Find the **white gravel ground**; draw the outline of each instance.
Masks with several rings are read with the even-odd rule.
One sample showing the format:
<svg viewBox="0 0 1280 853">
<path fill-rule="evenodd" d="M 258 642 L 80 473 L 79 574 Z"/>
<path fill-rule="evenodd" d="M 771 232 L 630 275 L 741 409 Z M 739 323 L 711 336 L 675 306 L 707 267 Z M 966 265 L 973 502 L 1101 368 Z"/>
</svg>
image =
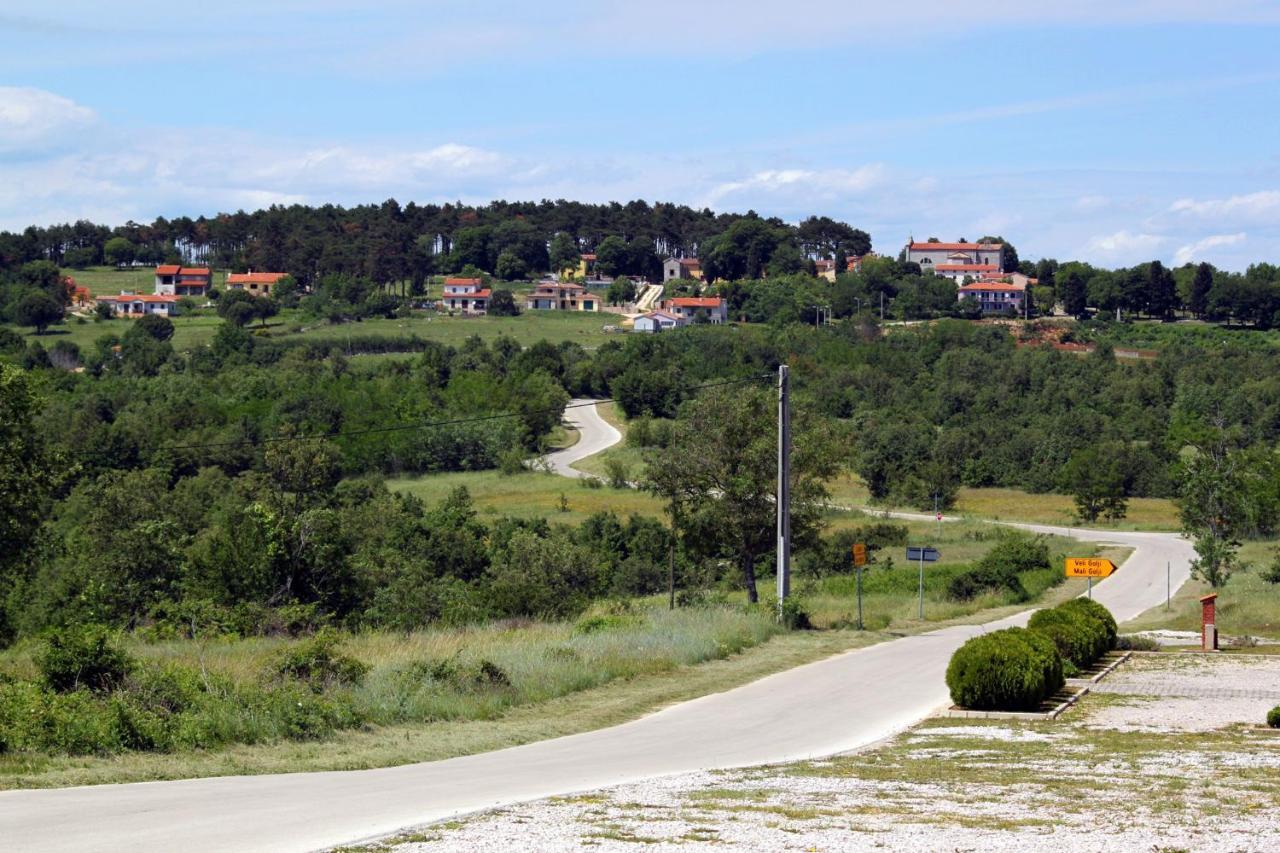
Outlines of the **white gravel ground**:
<svg viewBox="0 0 1280 853">
<path fill-rule="evenodd" d="M 409 834 L 386 845 L 399 853 L 430 851 L 589 850 L 683 850 L 700 845 L 749 850 L 1032 851 L 1280 851 L 1280 736 L 1253 728 L 1280 698 L 1280 658 L 1162 656 L 1136 656 L 1061 720 L 1049 723 L 982 722 L 947 719 L 927 723 L 870 752 L 801 764 L 688 774 L 490 812 Z"/>
</svg>

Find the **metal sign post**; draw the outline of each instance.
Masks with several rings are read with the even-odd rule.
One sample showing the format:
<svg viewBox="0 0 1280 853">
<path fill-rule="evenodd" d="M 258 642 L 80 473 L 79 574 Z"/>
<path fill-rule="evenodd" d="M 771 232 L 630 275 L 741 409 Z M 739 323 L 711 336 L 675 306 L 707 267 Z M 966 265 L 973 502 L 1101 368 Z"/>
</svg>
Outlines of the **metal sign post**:
<svg viewBox="0 0 1280 853">
<path fill-rule="evenodd" d="M 781 622 L 784 602 L 789 594 L 790 557 L 789 488 L 790 425 L 789 420 L 789 367 L 784 364 L 778 367 L 778 477 L 776 503 L 777 519 L 777 583 L 778 615 Z"/>
<path fill-rule="evenodd" d="M 1170 611 L 1171 587 L 1171 563 L 1167 560 L 1166 567 L 1166 612 Z"/>
<path fill-rule="evenodd" d="M 923 546 L 921 547 L 907 547 L 905 556 L 908 561 L 917 560 L 919 564 L 918 613 L 918 618 L 924 619 L 924 603 L 923 599 L 924 585 L 924 562 L 936 562 L 941 555 L 934 547 Z"/>
<path fill-rule="evenodd" d="M 852 556 L 855 569 L 857 604 L 858 611 L 857 624 L 859 630 L 864 630 L 863 611 L 862 582 L 862 575 L 863 567 L 867 561 L 867 552 L 865 543 L 857 543 L 852 546 Z"/>
</svg>

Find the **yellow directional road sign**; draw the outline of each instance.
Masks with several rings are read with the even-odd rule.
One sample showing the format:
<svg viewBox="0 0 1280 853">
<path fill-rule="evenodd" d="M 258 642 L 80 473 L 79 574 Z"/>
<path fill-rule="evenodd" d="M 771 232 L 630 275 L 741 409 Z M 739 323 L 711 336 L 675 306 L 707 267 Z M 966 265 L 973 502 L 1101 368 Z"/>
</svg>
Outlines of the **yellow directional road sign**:
<svg viewBox="0 0 1280 853">
<path fill-rule="evenodd" d="M 852 546 L 852 557 L 854 566 L 864 566 L 867 562 L 867 549 L 865 543 L 857 543 Z"/>
<path fill-rule="evenodd" d="M 1115 566 L 1110 560 L 1098 558 L 1089 558 L 1067 557 L 1065 565 L 1065 573 L 1067 577 L 1106 578 L 1115 570 Z"/>
</svg>

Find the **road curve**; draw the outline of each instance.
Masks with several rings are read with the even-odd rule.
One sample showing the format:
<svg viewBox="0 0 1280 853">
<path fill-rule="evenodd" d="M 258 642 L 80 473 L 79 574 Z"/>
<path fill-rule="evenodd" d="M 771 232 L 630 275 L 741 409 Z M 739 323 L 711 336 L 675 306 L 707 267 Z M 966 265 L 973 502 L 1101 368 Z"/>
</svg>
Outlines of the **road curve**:
<svg viewBox="0 0 1280 853">
<path fill-rule="evenodd" d="M 605 450 L 622 440 L 621 433 L 601 417 L 593 401 L 585 399 L 570 400 L 565 412 L 565 421 L 579 431 L 579 440 L 568 448 L 548 454 L 545 458 L 547 465 L 553 472 L 567 477 L 580 478 L 588 475 L 571 466 L 576 462 Z"/>
<path fill-rule="evenodd" d="M 0 793 L 0 833 L 5 849 L 41 851 L 147 851 L 308 850 L 383 836 L 408 827 L 496 806 L 699 769 L 736 767 L 822 756 L 863 747 L 914 724 L 948 701 L 943 674 L 952 651 L 968 638 L 988 630 L 1025 623 L 1031 610 L 986 625 L 951 627 L 842 654 L 758 680 L 726 692 L 698 698 L 615 727 L 473 756 L 376 770 L 233 777 Z M 1118 572 L 1095 586 L 1093 595 L 1122 621 L 1164 601 L 1167 564 L 1174 590 L 1186 579 L 1192 549 L 1174 534 L 1116 532 L 1020 524 L 1030 530 L 1131 547 L 1134 551 Z"/>
</svg>

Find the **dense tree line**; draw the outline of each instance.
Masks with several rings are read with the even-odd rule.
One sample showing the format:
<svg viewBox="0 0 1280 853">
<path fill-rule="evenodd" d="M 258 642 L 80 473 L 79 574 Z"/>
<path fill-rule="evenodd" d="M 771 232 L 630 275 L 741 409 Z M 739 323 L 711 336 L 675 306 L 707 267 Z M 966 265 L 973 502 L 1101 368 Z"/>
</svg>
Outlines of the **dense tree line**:
<svg viewBox="0 0 1280 853">
<path fill-rule="evenodd" d="M 735 276 L 757 274 L 769 265 L 791 272 L 804 258 L 866 253 L 871 238 L 862 231 L 824 217 L 809 218 L 798 227 L 751 213 L 718 213 L 667 203 L 586 204 L 568 201 L 516 202 L 496 201 L 484 206 L 400 204 L 390 199 L 378 206 L 275 206 L 249 213 L 243 211 L 198 217 L 158 218 L 150 224 L 128 223 L 114 228 L 85 221 L 0 233 L 0 269 L 15 269 L 35 260 L 72 268 L 101 264 L 205 263 L 238 271 L 250 268 L 289 271 L 306 287 L 330 273 L 364 277 L 380 285 L 408 281 L 420 285 L 431 272 L 455 272 L 469 265 L 508 280 L 577 263 L 578 253 L 596 252 L 601 273 L 657 277 L 661 257 L 711 254 L 713 267 Z"/>
</svg>

